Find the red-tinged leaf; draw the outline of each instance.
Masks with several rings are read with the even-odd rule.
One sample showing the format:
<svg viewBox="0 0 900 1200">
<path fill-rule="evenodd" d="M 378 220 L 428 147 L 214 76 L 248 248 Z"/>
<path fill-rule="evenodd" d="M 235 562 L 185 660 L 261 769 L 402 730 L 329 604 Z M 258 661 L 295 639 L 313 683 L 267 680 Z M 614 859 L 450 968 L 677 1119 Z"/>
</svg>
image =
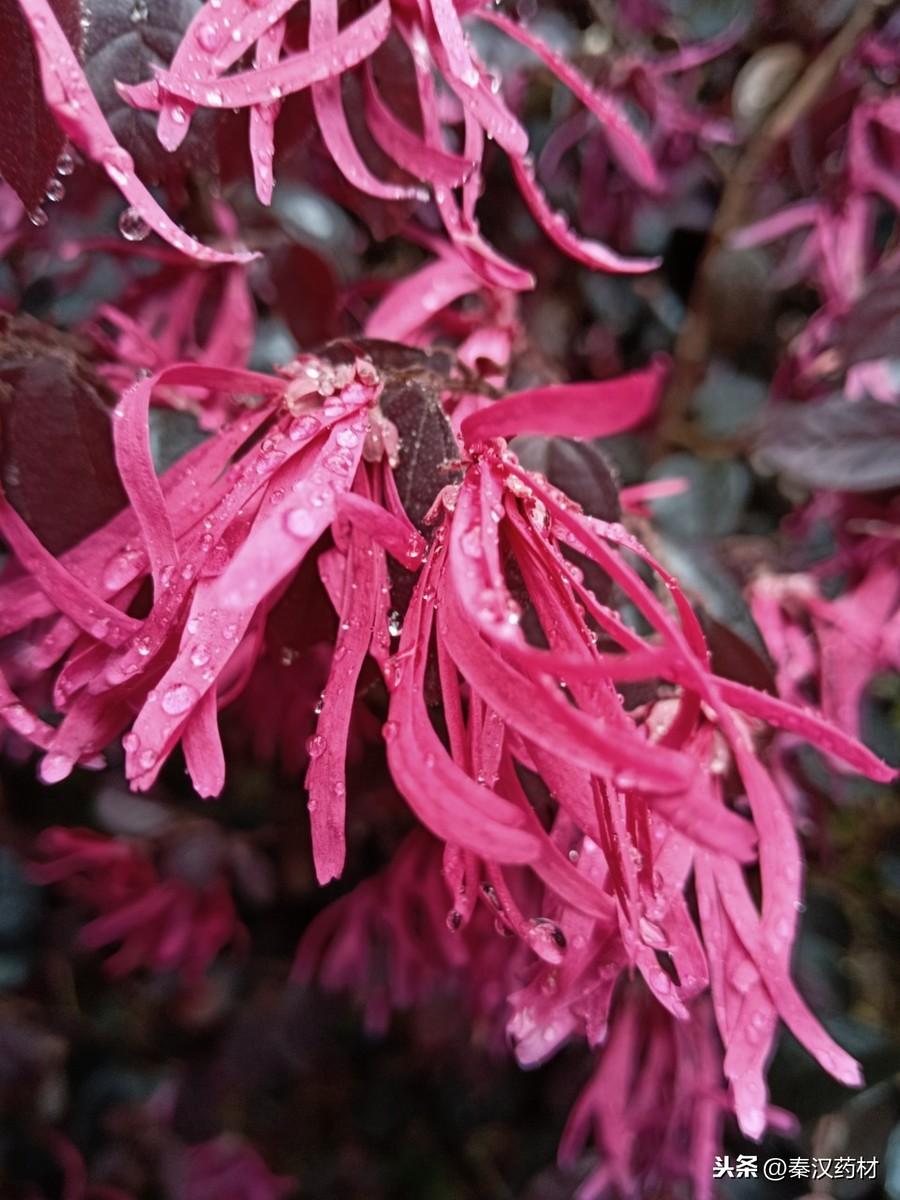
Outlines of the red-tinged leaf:
<svg viewBox="0 0 900 1200">
<path fill-rule="evenodd" d="M 39 67 L 30 32 L 17 0 L 0 0 L 0 175 L 12 187 L 29 211 L 39 206 L 65 142 L 65 137 L 44 100 Z M 77 50 L 81 44 L 80 6 L 77 0 L 52 0 L 52 7 L 68 39 Z"/>
<path fill-rule="evenodd" d="M 274 306 L 284 320 L 301 349 L 308 349 L 334 336 L 336 331 L 339 292 L 337 279 L 327 260 L 313 249 L 301 244 L 295 244 L 285 251 L 273 257 L 271 272 L 272 282 L 276 292 Z"/>
<path fill-rule="evenodd" d="M 100 526 L 124 506 L 126 499 L 114 462 L 111 420 L 111 395 L 79 353 L 78 342 L 27 318 L 0 320 L 0 476 L 7 498 L 47 549 L 58 554 Z"/>
</svg>

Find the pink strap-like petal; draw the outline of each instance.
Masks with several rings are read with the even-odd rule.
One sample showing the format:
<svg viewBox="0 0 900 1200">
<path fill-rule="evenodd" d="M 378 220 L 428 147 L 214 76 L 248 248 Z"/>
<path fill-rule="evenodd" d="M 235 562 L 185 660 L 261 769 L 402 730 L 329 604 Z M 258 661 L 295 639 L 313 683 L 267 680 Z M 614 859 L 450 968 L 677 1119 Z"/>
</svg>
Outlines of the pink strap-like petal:
<svg viewBox="0 0 900 1200">
<path fill-rule="evenodd" d="M 476 87 L 479 81 L 479 72 L 472 60 L 467 38 L 453 0 L 419 0 L 420 11 L 427 20 L 429 9 L 446 54 L 449 67 L 454 76 L 468 87 Z"/>
<path fill-rule="evenodd" d="M 459 185 L 471 174 L 475 164 L 421 139 L 408 129 L 392 112 L 384 102 L 378 92 L 369 58 L 364 68 L 366 124 L 375 141 L 390 158 L 413 176 L 432 183 L 436 187 L 452 188 Z"/>
<path fill-rule="evenodd" d="M 212 689 L 203 696 L 185 726 L 182 741 L 187 769 L 195 789 L 202 798 L 217 797 L 225 786 L 225 761 L 218 721 L 216 691 Z"/>
<path fill-rule="evenodd" d="M 276 100 L 268 104 L 255 106 L 251 109 L 249 137 L 256 195 L 262 204 L 270 205 L 274 184 L 273 160 L 274 156 L 274 126 L 281 102 Z M 276 65 L 280 56 L 285 34 L 285 22 L 281 20 L 261 35 L 256 46 L 254 61 L 256 67 L 262 69 Z"/>
<path fill-rule="evenodd" d="M 375 552 L 363 534 L 355 533 L 351 537 L 340 615 L 340 627 L 322 700 L 322 707 L 314 735 L 308 744 L 310 762 L 305 781 L 309 796 L 309 809 L 314 861 L 318 882 L 323 885 L 340 876 L 344 867 L 345 850 L 346 754 L 349 729 L 357 682 L 372 637 L 376 611 L 377 578 L 373 558 Z"/>
<path fill-rule="evenodd" d="M 352 138 L 344 107 L 340 74 L 333 74 L 328 78 L 312 85 L 313 105 L 321 136 L 338 169 L 352 185 L 367 194 L 386 200 L 426 199 L 428 195 L 417 188 L 382 182 L 370 171 Z M 314 53 L 334 44 L 338 31 L 338 0 L 310 0 L 310 51 Z"/>
<path fill-rule="evenodd" d="M 268 103 L 349 70 L 370 56 L 387 37 L 391 26 L 390 0 L 380 0 L 375 6 L 338 34 L 336 38 L 314 51 L 310 49 L 286 56 L 275 66 L 240 72 L 215 80 L 216 106 L 241 108 Z M 161 71 L 153 84 L 131 86 L 119 85 L 119 92 L 142 108 L 160 91 L 201 105 L 208 104 L 209 82 L 196 80 Z"/>
<path fill-rule="evenodd" d="M 356 492 L 350 492 L 341 497 L 338 506 L 339 515 L 346 517 L 354 526 L 408 569 L 415 570 L 422 564 L 426 544 L 424 539 L 408 519 L 403 519 Z"/>
<path fill-rule="evenodd" d="M 517 184 L 536 222 L 552 241 L 565 253 L 574 259 L 594 269 L 623 274 L 641 274 L 655 269 L 662 263 L 660 258 L 628 258 L 620 255 L 602 243 L 595 240 L 585 239 L 573 232 L 565 216 L 553 210 L 536 179 L 533 165 L 530 160 L 511 157 L 510 161 Z"/>
<path fill-rule="evenodd" d="M 656 411 L 667 372 L 663 364 L 659 362 L 646 369 L 606 381 L 549 386 L 514 394 L 466 418 L 462 423 L 461 432 L 466 445 L 493 438 L 523 435 L 543 435 L 588 438 L 609 436 L 640 425 Z"/>
<path fill-rule="evenodd" d="M 437 837 L 487 856 L 496 862 L 529 862 L 540 856 L 540 848 L 533 835 L 523 829 L 524 815 L 518 808 L 489 789 L 478 785 L 451 760 L 429 721 L 423 698 L 423 681 L 433 619 L 433 607 L 422 597 L 436 587 L 430 563 L 418 582 L 406 616 L 398 656 L 406 664 L 392 694 L 388 720 L 384 730 L 389 769 L 398 788 L 418 817 Z"/>
<path fill-rule="evenodd" d="M 436 313 L 463 296 L 477 291 L 482 283 L 467 264 L 458 260 L 441 258 L 426 265 L 392 286 L 370 315 L 366 324 L 366 331 L 369 336 L 398 341 L 406 340 Z"/>
<path fill-rule="evenodd" d="M 65 566 L 43 546 L 0 491 L 0 530 L 16 557 L 58 608 L 93 637 L 116 645 L 132 636 L 139 627 L 139 622 L 106 602 L 67 570 Z"/>
</svg>

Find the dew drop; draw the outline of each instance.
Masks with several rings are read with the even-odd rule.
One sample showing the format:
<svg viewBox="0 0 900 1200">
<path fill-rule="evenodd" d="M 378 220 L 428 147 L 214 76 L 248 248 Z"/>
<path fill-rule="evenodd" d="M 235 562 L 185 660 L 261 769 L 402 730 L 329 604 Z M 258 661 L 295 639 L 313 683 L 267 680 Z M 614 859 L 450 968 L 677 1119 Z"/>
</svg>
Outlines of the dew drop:
<svg viewBox="0 0 900 1200">
<path fill-rule="evenodd" d="M 447 914 L 446 923 L 449 930 L 455 933 L 460 929 L 463 920 L 462 915 L 459 911 L 454 909 Z"/>
<path fill-rule="evenodd" d="M 200 25 L 197 31 L 196 37 L 201 48 L 210 53 L 214 52 L 219 46 L 221 39 L 220 29 L 216 23 L 211 21 Z"/>
<path fill-rule="evenodd" d="M 198 698 L 197 690 L 190 685 L 182 683 L 171 686 L 164 692 L 161 702 L 161 707 L 168 715 L 177 716 L 189 710 L 195 703 Z"/>
<path fill-rule="evenodd" d="M 655 968 L 650 973 L 649 980 L 654 990 L 661 995 L 668 995 L 671 990 L 672 984 L 670 979 L 666 972 L 660 968 Z"/>
<path fill-rule="evenodd" d="M 69 176 L 73 173 L 75 166 L 74 158 L 68 151 L 64 151 L 59 157 L 56 164 L 56 173 L 64 177 Z"/>
<path fill-rule="evenodd" d="M 309 536 L 315 531 L 315 522 L 311 514 L 303 508 L 297 508 L 289 511 L 285 517 L 285 526 L 289 533 L 302 539 Z"/>
<path fill-rule="evenodd" d="M 665 934 L 661 927 L 654 922 L 642 916 L 639 923 L 639 930 L 644 941 L 650 946 L 661 947 L 667 945 L 667 939 Z"/>
<path fill-rule="evenodd" d="M 566 937 L 562 930 L 555 922 L 543 917 L 536 917 L 529 920 L 524 939 L 531 949 L 541 958 L 552 965 L 558 965 L 563 962 L 567 945 Z"/>
<path fill-rule="evenodd" d="M 133 732 L 129 732 L 122 737 L 122 746 L 127 752 L 132 753 L 136 751 L 140 745 L 140 741 L 137 735 Z"/>
<path fill-rule="evenodd" d="M 190 660 L 193 666 L 200 668 L 206 665 L 210 659 L 210 652 L 209 647 L 199 642 L 190 653 Z"/>
<path fill-rule="evenodd" d="M 382 732 L 385 742 L 390 743 L 396 740 L 398 729 L 396 722 L 392 721 L 387 721 L 382 728 Z"/>
<path fill-rule="evenodd" d="M 320 421 L 310 414 L 305 414 L 294 420 L 288 430 L 288 436 L 291 441 L 302 441 L 311 438 L 320 429 Z"/>
<path fill-rule="evenodd" d="M 138 242 L 144 240 L 148 235 L 151 229 L 136 208 L 129 206 L 120 215 L 118 222 L 118 229 L 123 238 L 130 242 Z"/>
<path fill-rule="evenodd" d="M 31 224 L 38 228 L 46 226 L 49 218 L 45 210 L 39 207 L 28 213 L 28 218 Z"/>
<path fill-rule="evenodd" d="M 327 745 L 325 738 L 322 735 L 316 734 L 310 737 L 306 740 L 305 747 L 310 759 L 318 759 L 325 752 Z"/>
<path fill-rule="evenodd" d="M 51 202 L 59 202 L 65 197 L 65 187 L 61 180 L 57 179 L 51 179 L 47 186 L 45 194 L 47 200 Z"/>
<path fill-rule="evenodd" d="M 743 960 L 735 969 L 731 976 L 732 982 L 737 990 L 743 994 L 749 991 L 752 986 L 757 982 L 759 977 L 755 967 L 749 961 Z"/>
</svg>

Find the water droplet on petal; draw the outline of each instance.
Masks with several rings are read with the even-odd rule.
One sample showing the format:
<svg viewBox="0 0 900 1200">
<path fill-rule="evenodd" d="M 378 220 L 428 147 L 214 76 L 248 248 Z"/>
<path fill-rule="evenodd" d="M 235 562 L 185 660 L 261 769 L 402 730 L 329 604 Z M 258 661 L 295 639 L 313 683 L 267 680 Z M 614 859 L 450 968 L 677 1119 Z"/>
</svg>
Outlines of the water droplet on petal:
<svg viewBox="0 0 900 1200">
<path fill-rule="evenodd" d="M 120 215 L 118 222 L 118 229 L 122 236 L 129 242 L 138 242 L 144 240 L 150 232 L 150 227 L 135 207 L 128 207 Z"/>
<path fill-rule="evenodd" d="M 162 697 L 161 704 L 163 711 L 172 716 L 180 715 L 189 710 L 196 702 L 198 698 L 198 691 L 190 685 L 182 683 L 171 686 L 166 690 Z"/>
<path fill-rule="evenodd" d="M 396 740 L 398 729 L 396 722 L 392 721 L 387 721 L 382 728 L 382 732 L 385 742 L 390 743 Z"/>
<path fill-rule="evenodd" d="M 56 165 L 56 173 L 61 176 L 65 177 L 70 175 L 74 172 L 75 164 L 74 159 L 71 153 L 67 151 L 63 151 L 58 158 Z"/>
<path fill-rule="evenodd" d="M 448 929 L 452 932 L 457 932 L 461 927 L 463 918 L 461 913 L 457 910 L 453 909 L 447 915 L 446 922 Z"/>
<path fill-rule="evenodd" d="M 209 647 L 199 642 L 191 651 L 190 658 L 192 665 L 199 668 L 204 666 L 210 661 L 210 652 Z"/>
<path fill-rule="evenodd" d="M 315 734 L 307 739 L 305 745 L 307 753 L 312 760 L 317 759 L 325 752 L 327 745 L 325 738 L 319 734 Z"/>
<path fill-rule="evenodd" d="M 669 943 L 664 932 L 659 925 L 643 916 L 639 923 L 639 930 L 644 941 L 649 945 L 657 947 L 663 947 Z"/>
<path fill-rule="evenodd" d="M 303 508 L 297 508 L 289 511 L 284 518 L 286 529 L 295 536 L 301 538 L 309 537 L 315 530 L 315 522 L 311 514 Z"/>
<path fill-rule="evenodd" d="M 47 186 L 45 194 L 47 200 L 53 202 L 59 202 L 65 197 L 65 185 L 58 179 L 51 179 Z"/>
<path fill-rule="evenodd" d="M 563 962 L 567 945 L 566 937 L 562 930 L 555 922 L 543 917 L 536 917 L 529 920 L 524 940 L 535 953 L 545 961 L 553 965 L 558 965 Z"/>
</svg>

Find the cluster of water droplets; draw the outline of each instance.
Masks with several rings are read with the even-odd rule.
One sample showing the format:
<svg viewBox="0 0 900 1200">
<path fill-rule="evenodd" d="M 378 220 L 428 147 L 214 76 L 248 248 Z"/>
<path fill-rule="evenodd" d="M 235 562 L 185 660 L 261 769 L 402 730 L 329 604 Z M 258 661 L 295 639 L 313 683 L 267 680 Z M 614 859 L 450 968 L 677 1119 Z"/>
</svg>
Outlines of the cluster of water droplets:
<svg viewBox="0 0 900 1200">
<path fill-rule="evenodd" d="M 71 151 L 66 147 L 61 153 L 55 165 L 54 174 L 48 182 L 45 191 L 45 200 L 51 203 L 60 203 L 66 195 L 64 179 L 71 175 L 75 168 L 75 160 Z M 39 228 L 46 226 L 49 219 L 47 211 L 40 205 L 27 214 L 31 224 Z"/>
</svg>

